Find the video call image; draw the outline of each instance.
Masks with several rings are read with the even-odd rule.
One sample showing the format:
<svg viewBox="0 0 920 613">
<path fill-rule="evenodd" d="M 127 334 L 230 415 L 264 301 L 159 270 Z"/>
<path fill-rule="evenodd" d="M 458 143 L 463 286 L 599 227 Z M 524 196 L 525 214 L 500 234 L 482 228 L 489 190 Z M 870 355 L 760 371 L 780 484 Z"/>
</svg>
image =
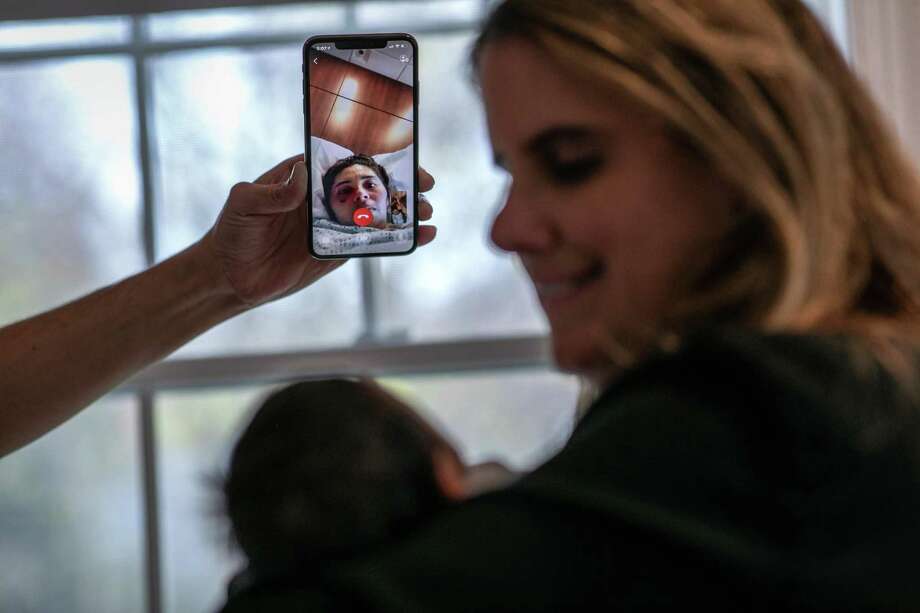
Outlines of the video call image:
<svg viewBox="0 0 920 613">
<path fill-rule="evenodd" d="M 318 255 L 329 256 L 408 252 L 413 246 L 414 218 L 414 119 L 413 106 L 414 62 L 413 47 L 408 41 L 388 41 L 384 48 L 362 49 L 338 49 L 330 42 L 313 44 L 310 52 L 309 83 L 312 188 L 313 248 Z"/>
</svg>

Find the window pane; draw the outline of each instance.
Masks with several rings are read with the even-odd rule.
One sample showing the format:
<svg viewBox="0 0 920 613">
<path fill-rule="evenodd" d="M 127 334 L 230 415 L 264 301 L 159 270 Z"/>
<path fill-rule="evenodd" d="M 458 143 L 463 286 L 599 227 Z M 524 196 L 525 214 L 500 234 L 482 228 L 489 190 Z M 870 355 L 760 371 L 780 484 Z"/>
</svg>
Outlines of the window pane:
<svg viewBox="0 0 920 613">
<path fill-rule="evenodd" d="M 531 469 L 549 457 L 563 445 L 572 429 L 578 388 L 577 380 L 573 377 L 547 371 L 521 371 L 484 374 L 464 374 L 384 379 L 380 382 L 404 398 L 451 438 L 467 462 L 474 463 L 495 459 L 518 469 Z"/>
<path fill-rule="evenodd" d="M 136 135 L 129 63 L 115 59 L 95 59 L 49 63 L 19 64 L 0 68 L 0 117 L 5 118 L 0 135 L 0 213 L 4 221 L 3 238 L 0 242 L 0 325 L 77 296 L 141 268 L 139 178 L 136 162 Z"/>
<path fill-rule="evenodd" d="M 158 137 L 161 185 L 158 213 L 158 244 L 160 255 L 172 254 L 203 235 L 214 222 L 231 186 L 241 180 L 252 180 L 284 158 L 304 150 L 300 47 L 294 46 L 267 51 L 253 52 L 219 50 L 163 56 L 153 62 L 156 126 Z M 362 329 L 362 312 L 358 301 L 360 292 L 357 262 L 352 262 L 302 293 L 237 318 L 210 332 L 180 351 L 183 355 L 231 351 L 278 350 L 350 344 Z"/>
<path fill-rule="evenodd" d="M 3 611 L 40 611 L 44 613 L 125 613 L 145 611 L 141 497 L 136 404 L 132 396 L 115 394 L 100 401 L 52 433 L 0 461 L 0 591 Z"/>
<path fill-rule="evenodd" d="M 466 336 L 497 336 L 546 332 L 546 323 L 526 276 L 510 255 L 500 253 L 488 240 L 491 221 L 500 203 L 506 179 L 492 168 L 491 151 L 479 101 L 468 80 L 467 53 L 472 35 L 420 36 L 420 110 L 419 128 L 421 163 L 436 177 L 437 185 L 429 195 L 436 209 L 432 222 L 438 226 L 438 238 L 409 257 L 383 258 L 382 265 L 386 286 L 386 314 L 381 326 L 388 334 L 422 340 Z"/>
<path fill-rule="evenodd" d="M 208 480 L 225 466 L 243 420 L 264 390 L 247 388 L 231 390 L 166 393 L 157 396 L 156 423 L 159 445 L 159 466 L 163 528 L 164 603 L 166 612 L 214 611 L 224 602 L 227 582 L 240 567 L 241 561 L 228 546 L 227 527 L 216 510 L 220 499 Z"/>
<path fill-rule="evenodd" d="M 129 20 L 121 17 L 64 19 L 17 22 L 0 22 L 0 50 L 16 50 L 102 44 L 124 43 L 129 39 L 130 31 Z"/>
<path fill-rule="evenodd" d="M 383 30 L 388 27 L 405 30 L 424 25 L 443 25 L 474 22 L 479 18 L 483 0 L 438 0 L 425 2 L 400 1 L 396 2 L 361 2 L 356 7 L 357 21 L 360 28 L 365 29 Z"/>
<path fill-rule="evenodd" d="M 241 35 L 262 35 L 274 33 L 303 33 L 304 39 L 311 33 L 319 33 L 342 30 L 345 26 L 345 7 L 340 3 L 327 2 L 304 5 L 287 5 L 276 7 L 238 8 L 173 12 L 150 16 L 150 33 L 154 39 L 183 39 Z"/>
</svg>

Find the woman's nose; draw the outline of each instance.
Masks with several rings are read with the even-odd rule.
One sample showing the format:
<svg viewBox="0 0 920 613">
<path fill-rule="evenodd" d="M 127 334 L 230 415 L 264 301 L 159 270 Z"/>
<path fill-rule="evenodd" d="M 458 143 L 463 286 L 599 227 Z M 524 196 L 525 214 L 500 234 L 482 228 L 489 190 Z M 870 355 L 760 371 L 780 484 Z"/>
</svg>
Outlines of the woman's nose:
<svg viewBox="0 0 920 613">
<path fill-rule="evenodd" d="M 537 252 L 552 246 L 554 234 L 552 227 L 552 221 L 539 211 L 541 207 L 532 206 L 532 201 L 522 195 L 512 182 L 506 190 L 504 202 L 493 222 L 490 235 L 493 243 L 504 251 L 519 252 Z"/>
</svg>

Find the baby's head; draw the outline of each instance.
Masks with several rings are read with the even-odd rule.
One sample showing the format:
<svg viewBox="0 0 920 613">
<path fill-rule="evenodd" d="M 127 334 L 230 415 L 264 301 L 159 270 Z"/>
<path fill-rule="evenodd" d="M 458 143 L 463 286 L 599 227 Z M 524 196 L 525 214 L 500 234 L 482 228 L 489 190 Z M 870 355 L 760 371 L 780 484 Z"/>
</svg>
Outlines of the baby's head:
<svg viewBox="0 0 920 613">
<path fill-rule="evenodd" d="M 296 383 L 271 394 L 259 408 L 234 447 L 223 489 L 225 506 L 235 540 L 249 559 L 250 567 L 270 569 L 354 554 L 409 529 L 464 494 L 464 466 L 453 447 L 409 407 L 371 381 L 339 379 Z"/>
</svg>

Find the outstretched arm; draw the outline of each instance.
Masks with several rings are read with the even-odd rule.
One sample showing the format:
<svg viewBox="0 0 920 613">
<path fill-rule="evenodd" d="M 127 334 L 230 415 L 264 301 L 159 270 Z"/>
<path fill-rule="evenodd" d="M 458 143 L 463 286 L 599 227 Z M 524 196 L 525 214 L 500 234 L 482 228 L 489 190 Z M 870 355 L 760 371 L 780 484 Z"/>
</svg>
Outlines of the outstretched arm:
<svg viewBox="0 0 920 613">
<path fill-rule="evenodd" d="M 341 265 L 342 261 L 318 261 L 310 256 L 306 241 L 306 171 L 300 155 L 286 160 L 252 183 L 241 183 L 233 187 L 217 222 L 204 238 L 180 253 L 143 272 L 56 309 L 0 329 L 0 456 L 5 455 L 52 429 L 144 367 L 160 359 L 213 326 L 248 309 L 297 291 Z M 434 227 L 420 227 L 419 244 L 433 240 Z M 422 171 L 420 179 L 421 189 L 430 189 L 434 180 Z M 431 218 L 431 209 L 427 205 L 420 210 L 420 219 Z"/>
<path fill-rule="evenodd" d="M 155 267 L 51 311 L 0 329 L 0 436 L 0 455 L 5 455 L 59 425 L 140 369 L 160 359 L 205 330 L 245 309 L 223 278 L 218 264 L 199 242 Z"/>
</svg>

